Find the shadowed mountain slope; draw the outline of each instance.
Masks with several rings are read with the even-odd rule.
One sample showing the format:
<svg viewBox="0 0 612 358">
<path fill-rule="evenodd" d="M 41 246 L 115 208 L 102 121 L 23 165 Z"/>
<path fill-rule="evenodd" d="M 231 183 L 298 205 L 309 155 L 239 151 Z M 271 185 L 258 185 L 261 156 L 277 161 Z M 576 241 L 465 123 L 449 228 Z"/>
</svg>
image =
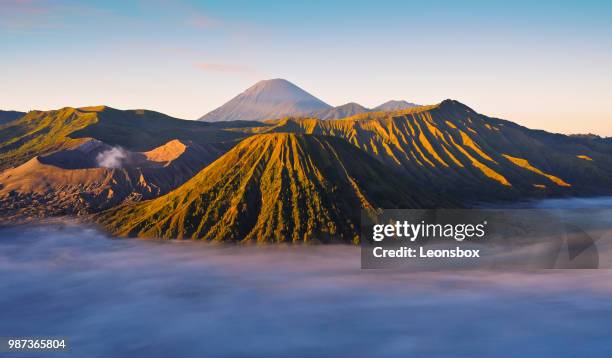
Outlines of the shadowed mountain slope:
<svg viewBox="0 0 612 358">
<path fill-rule="evenodd" d="M 98 140 L 90 139 L 73 149 L 61 150 L 45 156 L 38 156 L 19 166 L 0 173 L 0 212 L 5 216 L 17 217 L 21 219 L 29 217 L 41 217 L 66 214 L 84 214 L 106 209 L 126 201 L 138 201 L 160 196 L 182 184 L 229 149 L 229 143 L 207 144 L 203 145 L 175 140 L 169 142 L 148 152 L 130 152 L 118 147 L 110 146 Z"/>
<path fill-rule="evenodd" d="M 413 208 L 450 206 L 449 201 L 444 201 L 416 186 L 412 186 L 410 181 L 346 142 L 338 138 L 288 134 L 257 135 L 246 139 L 179 188 L 162 197 L 149 201 L 120 207 L 100 214 L 99 221 L 115 234 L 133 236 L 244 242 L 255 241 L 331 242 L 336 240 L 347 242 L 358 240 L 360 209 L 372 212 L 380 208 Z"/>
<path fill-rule="evenodd" d="M 286 80 L 282 79 L 273 79 L 259 82 L 220 107 L 212 111 L 200 118 L 201 121 L 210 121 L 208 122 L 243 120 L 247 121 L 279 118 L 291 115 L 301 115 L 317 111 L 331 108 L 332 107 L 297 86 Z"/>
<path fill-rule="evenodd" d="M 146 151 L 161 145 L 173 139 L 179 139 L 201 144 L 222 142 L 242 138 L 245 134 L 225 130 L 221 128 L 214 128 L 206 123 L 176 119 L 157 112 L 141 110 L 122 111 L 102 106 L 96 107 L 74 108 L 69 107 L 52 111 L 32 111 L 17 120 L 0 126 L 0 170 L 20 165 L 38 155 L 44 155 L 60 150 L 73 148 L 83 143 L 88 138 L 94 138 L 111 145 L 118 145 L 132 151 Z"/>
<path fill-rule="evenodd" d="M 395 112 L 373 112 L 333 121 L 288 118 L 268 122 L 269 127 L 262 128 L 262 132 L 291 132 L 333 136 L 342 138 L 390 166 L 401 169 L 418 183 L 426 183 L 443 194 L 468 200 L 514 199 L 525 196 L 569 195 L 583 195 L 608 194 L 612 192 L 612 158 L 609 144 L 586 139 L 552 134 L 528 129 L 507 121 L 487 117 L 456 101 L 446 100 L 438 105 L 417 107 Z"/>
<path fill-rule="evenodd" d="M 26 114 L 25 112 L 13 111 L 6 111 L 0 110 L 0 125 L 2 125 L 24 116 Z"/>
</svg>

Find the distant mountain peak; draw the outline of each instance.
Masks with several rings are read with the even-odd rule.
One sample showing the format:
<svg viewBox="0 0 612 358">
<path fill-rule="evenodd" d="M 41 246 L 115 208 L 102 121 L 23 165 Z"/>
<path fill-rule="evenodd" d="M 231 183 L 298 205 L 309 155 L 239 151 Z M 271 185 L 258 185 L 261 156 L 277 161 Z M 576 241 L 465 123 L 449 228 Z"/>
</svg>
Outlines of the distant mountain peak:
<svg viewBox="0 0 612 358">
<path fill-rule="evenodd" d="M 335 108 L 342 108 L 342 107 L 346 108 L 353 107 L 362 108 L 367 110 L 368 108 L 365 107 L 355 102 L 349 102 L 345 104 L 337 107 Z"/>
<path fill-rule="evenodd" d="M 310 94 L 294 84 L 284 79 L 276 78 L 277 79 L 263 80 L 258 82 L 228 102 L 200 118 L 200 120 L 214 122 L 219 121 L 242 120 L 257 120 L 272 119 L 287 116 L 303 115 L 312 112 L 331 108 L 331 106 Z"/>
<path fill-rule="evenodd" d="M 249 88 L 247 91 L 257 89 L 275 87 L 281 86 L 294 87 L 298 87 L 286 79 L 278 78 L 273 78 L 275 79 L 261 80 L 259 81 Z"/>
<path fill-rule="evenodd" d="M 420 106 L 419 105 L 403 100 L 390 100 L 372 109 L 374 111 L 394 111 L 406 109 L 416 107 Z"/>
<path fill-rule="evenodd" d="M 353 102 L 350 102 L 343 105 L 320 111 L 313 112 L 308 115 L 309 117 L 313 117 L 324 120 L 328 120 L 344 118 L 352 116 L 358 114 L 365 113 L 371 110 L 357 103 Z"/>
</svg>

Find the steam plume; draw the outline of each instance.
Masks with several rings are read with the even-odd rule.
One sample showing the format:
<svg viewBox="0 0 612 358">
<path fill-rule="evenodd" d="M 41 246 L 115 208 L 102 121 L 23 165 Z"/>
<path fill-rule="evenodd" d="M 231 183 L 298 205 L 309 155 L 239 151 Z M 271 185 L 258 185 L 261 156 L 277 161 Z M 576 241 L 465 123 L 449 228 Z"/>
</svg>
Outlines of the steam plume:
<svg viewBox="0 0 612 358">
<path fill-rule="evenodd" d="M 96 160 L 97 164 L 101 167 L 110 168 L 119 168 L 122 166 L 122 162 L 127 158 L 127 152 L 123 148 L 119 147 L 112 147 L 112 148 L 104 151 L 100 153 L 96 156 Z"/>
</svg>

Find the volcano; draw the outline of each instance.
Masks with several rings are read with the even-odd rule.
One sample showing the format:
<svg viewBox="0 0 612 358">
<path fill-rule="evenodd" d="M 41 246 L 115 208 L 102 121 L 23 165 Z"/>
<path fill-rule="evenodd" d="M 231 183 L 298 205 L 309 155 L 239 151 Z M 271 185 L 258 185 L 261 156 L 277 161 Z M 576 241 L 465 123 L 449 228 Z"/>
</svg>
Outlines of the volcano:
<svg viewBox="0 0 612 358">
<path fill-rule="evenodd" d="M 201 121 L 215 122 L 220 121 L 245 120 L 256 120 L 273 119 L 288 116 L 295 116 L 328 109 L 332 107 L 287 80 L 281 79 L 272 79 L 259 82 L 220 107 L 212 111 L 200 118 Z"/>
<path fill-rule="evenodd" d="M 99 220 L 115 234 L 129 236 L 250 242 L 286 241 L 293 242 L 358 242 L 361 208 L 366 214 L 375 212 L 380 208 L 410 208 L 443 207 L 451 204 L 427 193 L 409 180 L 343 140 L 339 138 L 283 133 L 257 135 L 246 139 L 179 188 L 159 198 L 133 205 L 125 205 L 100 214 Z"/>
</svg>

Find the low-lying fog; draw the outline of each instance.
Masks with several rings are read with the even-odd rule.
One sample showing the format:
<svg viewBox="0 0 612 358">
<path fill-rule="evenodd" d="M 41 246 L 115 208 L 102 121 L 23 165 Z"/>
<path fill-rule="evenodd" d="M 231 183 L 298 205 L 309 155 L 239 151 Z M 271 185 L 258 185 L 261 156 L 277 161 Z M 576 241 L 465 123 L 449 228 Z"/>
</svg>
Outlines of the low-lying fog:
<svg viewBox="0 0 612 358">
<path fill-rule="evenodd" d="M 133 239 L 111 239 L 96 230 L 68 224 L 0 229 L 0 336 L 61 336 L 69 338 L 70 352 L 73 356 L 124 355 L 169 356 L 185 354 L 203 356 L 214 354 L 282 356 L 310 355 L 343 356 L 476 356 L 612 356 L 612 270 L 558 270 L 518 273 L 486 272 L 404 273 L 381 270 L 360 270 L 359 248 L 349 246 L 289 247 L 224 247 L 195 242 L 158 242 Z"/>
</svg>

